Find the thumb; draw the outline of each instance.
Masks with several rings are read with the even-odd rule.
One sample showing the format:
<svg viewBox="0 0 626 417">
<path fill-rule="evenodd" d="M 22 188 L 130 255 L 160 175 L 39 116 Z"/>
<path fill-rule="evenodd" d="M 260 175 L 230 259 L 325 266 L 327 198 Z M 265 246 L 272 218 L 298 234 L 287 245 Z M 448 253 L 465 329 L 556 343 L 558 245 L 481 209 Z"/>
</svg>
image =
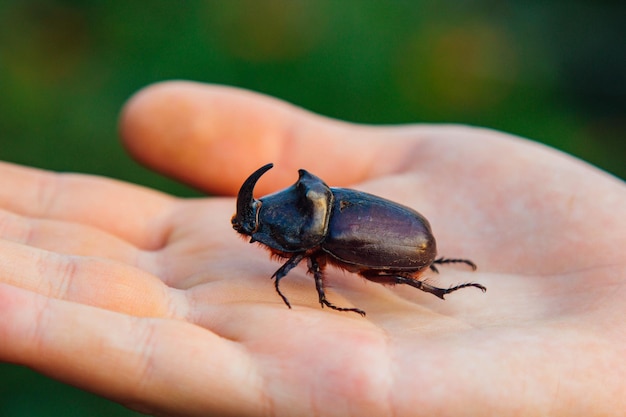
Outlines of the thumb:
<svg viewBox="0 0 626 417">
<path fill-rule="evenodd" d="M 261 194 L 292 183 L 297 169 L 306 168 L 333 185 L 347 185 L 400 170 L 407 155 L 407 147 L 415 145 L 414 128 L 379 128 L 355 125 L 322 117 L 270 97 L 235 88 L 180 81 L 170 81 L 149 86 L 136 94 L 125 105 L 121 115 L 120 130 L 123 142 L 133 157 L 150 168 L 206 191 L 229 195 L 235 194 L 246 177 L 263 164 L 274 162 L 276 168 L 266 175 L 269 181 L 260 181 L 258 188 Z M 397 140 L 393 147 L 388 146 L 389 140 Z"/>
</svg>

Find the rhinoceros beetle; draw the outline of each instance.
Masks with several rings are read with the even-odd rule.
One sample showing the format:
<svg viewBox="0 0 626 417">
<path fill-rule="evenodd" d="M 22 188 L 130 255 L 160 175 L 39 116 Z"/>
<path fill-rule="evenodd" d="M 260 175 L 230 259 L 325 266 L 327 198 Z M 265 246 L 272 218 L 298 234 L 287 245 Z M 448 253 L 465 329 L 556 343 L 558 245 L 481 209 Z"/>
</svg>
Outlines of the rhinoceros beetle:
<svg viewBox="0 0 626 417">
<path fill-rule="evenodd" d="M 264 173 L 274 166 L 270 163 L 260 168 L 249 176 L 240 189 L 237 200 L 237 211 L 231 221 L 233 227 L 238 233 L 251 237 L 250 242 L 258 242 L 266 246 L 272 254 L 288 260 L 273 274 L 276 290 L 286 305 L 291 308 L 289 301 L 280 290 L 279 281 L 304 259 L 308 260 L 308 270 L 313 276 L 321 305 L 340 311 L 352 311 L 364 316 L 365 312 L 357 308 L 338 307 L 327 300 L 325 295 L 323 270 L 327 263 L 360 275 L 369 280 L 383 284 L 406 284 L 444 299 L 445 295 L 462 288 L 473 287 L 486 291 L 485 287 L 477 283 L 466 283 L 446 288 L 438 288 L 416 278 L 427 268 L 437 272 L 436 264 L 465 263 L 475 270 L 476 266 L 471 260 L 436 258 L 436 244 L 428 220 L 411 208 L 367 193 L 349 189 L 329 187 L 319 178 L 302 169 L 298 170 L 299 178 L 295 184 L 279 192 L 257 199 L 252 196 L 255 184 Z"/>
</svg>

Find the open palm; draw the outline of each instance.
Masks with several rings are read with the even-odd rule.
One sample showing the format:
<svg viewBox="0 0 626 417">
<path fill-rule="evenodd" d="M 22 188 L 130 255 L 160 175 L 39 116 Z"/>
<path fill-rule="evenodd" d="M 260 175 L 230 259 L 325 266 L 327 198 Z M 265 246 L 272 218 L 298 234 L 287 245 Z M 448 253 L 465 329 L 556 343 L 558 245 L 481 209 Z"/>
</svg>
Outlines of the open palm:
<svg viewBox="0 0 626 417">
<path fill-rule="evenodd" d="M 150 167 L 222 197 L 184 200 L 108 179 L 71 174 L 54 174 L 3 163 L 0 169 L 0 359 L 24 365 L 145 412 L 163 415 L 360 415 L 620 415 L 626 408 L 626 303 L 626 188 L 623 183 L 577 160 L 531 142 L 487 130 L 450 126 L 366 127 L 325 119 L 269 98 L 234 89 L 178 82 L 156 85 L 141 92 L 128 103 L 122 116 L 122 134 L 131 154 Z M 329 268 L 327 299 L 337 305 L 364 309 L 367 317 L 320 307 L 313 281 L 303 266 L 292 271 L 280 284 L 294 308 L 290 311 L 275 292 L 270 277 L 279 266 L 259 246 L 246 244 L 230 227 L 235 195 L 244 178 L 267 161 L 276 165 L 256 186 L 260 195 L 294 183 L 298 168 L 305 168 L 330 184 L 368 191 L 415 208 L 430 220 L 441 256 L 472 259 L 478 266 L 476 273 L 459 265 L 441 266 L 439 276 L 429 272 L 422 276 L 441 287 L 470 281 L 486 285 L 487 294 L 473 288 L 459 290 L 443 300 L 406 286 L 387 287 Z"/>
</svg>

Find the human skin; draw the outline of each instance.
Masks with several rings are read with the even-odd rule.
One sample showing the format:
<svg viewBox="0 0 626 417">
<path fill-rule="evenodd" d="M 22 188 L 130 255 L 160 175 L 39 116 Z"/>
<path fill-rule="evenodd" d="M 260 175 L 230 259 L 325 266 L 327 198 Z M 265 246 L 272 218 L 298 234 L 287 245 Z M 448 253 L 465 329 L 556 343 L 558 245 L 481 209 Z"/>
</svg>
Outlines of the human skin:
<svg viewBox="0 0 626 417">
<path fill-rule="evenodd" d="M 274 99 L 238 89 L 184 82 L 167 82 L 148 87 L 129 100 L 122 113 L 120 131 L 127 149 L 139 162 L 214 195 L 203 199 L 180 199 L 134 185 L 88 175 L 52 173 L 0 162 L 0 360 L 24 366 L 147 413 L 174 416 L 447 416 L 622 415 L 626 405 L 626 184 L 583 162 L 541 145 L 495 131 L 459 126 L 416 125 L 376 127 L 356 125 L 323 118 Z M 275 292 L 270 276 L 280 265 L 266 251 L 239 238 L 230 225 L 239 186 L 252 171 L 270 161 L 276 165 L 256 185 L 259 196 L 294 183 L 301 167 L 334 185 L 370 192 L 415 208 L 429 219 L 441 256 L 472 259 L 479 267 L 475 273 L 461 265 L 441 265 L 439 276 L 427 271 L 422 277 L 441 287 L 469 281 L 486 285 L 487 293 L 469 287 L 449 295 L 445 301 L 407 286 L 387 287 L 329 267 L 327 299 L 337 305 L 364 309 L 367 317 L 320 307 L 312 278 L 299 266 L 280 282 L 294 309 L 289 310 Z"/>
</svg>

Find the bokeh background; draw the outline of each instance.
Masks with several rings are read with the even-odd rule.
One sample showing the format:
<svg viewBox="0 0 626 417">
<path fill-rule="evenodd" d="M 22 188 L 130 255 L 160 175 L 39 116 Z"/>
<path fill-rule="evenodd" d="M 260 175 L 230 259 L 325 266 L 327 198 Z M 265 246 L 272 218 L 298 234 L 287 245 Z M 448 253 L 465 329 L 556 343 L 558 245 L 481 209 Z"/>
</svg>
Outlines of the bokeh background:
<svg viewBox="0 0 626 417">
<path fill-rule="evenodd" d="M 130 94 L 151 83 L 168 79 L 186 79 L 237 86 L 273 95 L 321 114 L 360 123 L 381 124 L 451 122 L 485 126 L 531 138 L 580 157 L 621 178 L 626 178 L 626 2 L 602 0 L 527 1 L 317 0 L 132 1 L 30 0 L 0 0 L 0 159 L 53 170 L 88 172 L 143 184 L 182 196 L 195 196 L 199 193 L 140 167 L 125 154 L 116 135 L 119 109 Z M 118 405 L 13 365 L 1 364 L 0 369 L 0 416 L 138 416 Z"/>
</svg>

